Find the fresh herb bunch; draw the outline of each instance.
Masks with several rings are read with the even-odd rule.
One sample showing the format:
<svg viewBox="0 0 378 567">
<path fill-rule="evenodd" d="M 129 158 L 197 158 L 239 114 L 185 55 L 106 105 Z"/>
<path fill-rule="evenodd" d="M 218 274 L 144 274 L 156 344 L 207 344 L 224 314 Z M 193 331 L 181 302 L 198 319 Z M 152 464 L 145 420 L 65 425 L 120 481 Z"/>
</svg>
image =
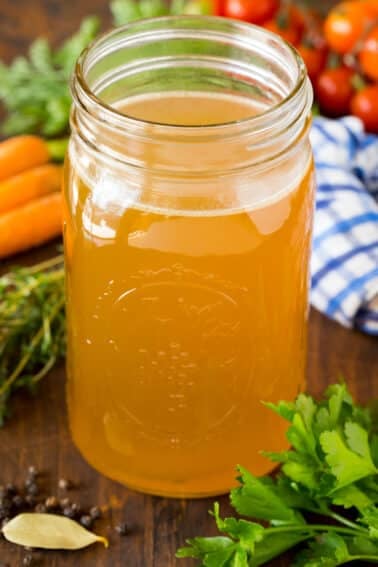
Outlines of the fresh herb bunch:
<svg viewBox="0 0 378 567">
<path fill-rule="evenodd" d="M 73 71 L 76 60 L 82 51 L 98 34 L 100 27 L 100 20 L 95 16 L 89 16 L 83 20 L 78 31 L 54 51 L 45 38 L 39 38 L 32 43 L 27 57 L 18 57 L 8 66 L 0 61 L 0 101 L 4 105 L 7 116 L 1 127 L 2 133 L 7 136 L 28 133 L 35 133 L 50 138 L 64 136 L 69 133 L 69 115 L 71 103 L 69 88 L 69 79 Z M 160 0 L 114 0 L 110 5 L 114 25 L 122 25 L 134 20 L 172 14 L 189 13 L 193 12 L 191 0 L 174 0 L 170 3 Z M 207 10 L 200 4 L 196 5 L 196 13 Z"/>
<path fill-rule="evenodd" d="M 15 135 L 23 133 L 37 133 L 47 137 L 61 136 L 68 133 L 69 115 L 71 100 L 69 89 L 69 79 L 79 54 L 98 33 L 100 26 L 100 20 L 93 15 L 84 19 L 78 31 L 54 52 L 45 38 L 39 38 L 31 44 L 28 57 L 18 57 L 8 66 L 0 61 L 0 100 L 4 105 L 7 112 L 7 117 L 2 126 L 2 132 L 6 135 Z"/>
<path fill-rule="evenodd" d="M 63 257 L 59 256 L 30 268 L 23 268 L 10 272 L 0 278 L 0 426 L 9 412 L 10 395 L 17 389 L 25 387 L 32 391 L 38 383 L 65 353 L 66 336 L 64 304 L 64 280 Z"/>
<path fill-rule="evenodd" d="M 267 477 L 258 478 L 240 466 L 239 486 L 231 491 L 230 500 L 234 509 L 242 516 L 264 521 L 264 525 L 242 518 L 233 517 L 221 519 L 217 502 L 212 513 L 221 535 L 217 537 L 197 537 L 188 541 L 188 547 L 180 548 L 177 557 L 193 557 L 199 559 L 201 567 L 259 567 L 302 542 L 307 544 L 297 555 L 293 563 L 294 567 L 334 567 L 357 560 L 366 564 L 378 563 L 378 449 L 377 421 L 368 410 L 355 405 L 345 385 L 334 385 L 327 390 L 324 401 L 317 403 L 310 396 L 301 394 L 294 403 L 266 404 L 291 424 L 286 435 L 293 449 L 279 453 L 266 453 L 273 462 L 281 463 L 281 470 L 274 479 Z M 309 521 L 321 517 L 321 522 Z"/>
</svg>

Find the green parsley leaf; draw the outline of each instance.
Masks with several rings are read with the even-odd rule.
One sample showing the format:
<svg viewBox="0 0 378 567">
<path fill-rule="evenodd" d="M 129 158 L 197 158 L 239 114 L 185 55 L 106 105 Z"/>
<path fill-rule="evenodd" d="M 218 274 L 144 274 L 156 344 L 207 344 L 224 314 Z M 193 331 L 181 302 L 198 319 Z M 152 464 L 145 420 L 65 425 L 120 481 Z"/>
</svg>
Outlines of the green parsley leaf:
<svg viewBox="0 0 378 567">
<path fill-rule="evenodd" d="M 325 533 L 319 535 L 309 544 L 308 549 L 301 553 L 297 558 L 295 564 L 294 562 L 295 567 L 335 567 L 344 563 L 350 560 L 350 554 L 345 540 L 339 535 L 335 533 Z"/>
<path fill-rule="evenodd" d="M 302 542 L 308 539 L 308 534 L 304 533 L 276 533 L 272 532 L 267 535 L 265 535 L 263 540 L 256 544 L 254 556 L 249 561 L 249 567 L 258 567 L 262 565 L 268 564 L 268 562 Z"/>
<path fill-rule="evenodd" d="M 227 537 L 211 551 L 201 549 L 197 540 L 191 540 L 189 548 L 184 548 L 181 555 L 199 558 L 203 567 L 259 567 L 302 542 L 308 541 L 307 546 L 296 558 L 296 567 L 334 567 L 358 560 L 363 564 L 378 563 L 378 488 L 376 462 L 375 422 L 369 410 L 356 405 L 344 384 L 336 384 L 328 389 L 323 400 L 317 402 L 309 396 L 300 395 L 295 402 L 282 402 L 266 405 L 290 422 L 287 435 L 292 445 L 292 449 L 277 453 L 263 453 L 273 461 L 281 463 L 281 471 L 273 477 L 257 477 L 242 467 L 238 468 L 240 485 L 231 491 L 230 500 L 237 513 L 264 522 L 264 526 L 238 517 L 220 519 L 218 504 L 214 508 L 214 516 L 218 529 Z M 347 517 L 342 514 L 342 508 L 352 510 Z M 323 523 L 318 523 L 319 517 L 323 519 Z"/>
<path fill-rule="evenodd" d="M 247 516 L 276 523 L 298 523 L 300 517 L 296 511 L 290 508 L 281 497 L 276 489 L 273 481 L 269 477 L 261 479 L 254 476 L 244 468 L 239 466 L 240 478 L 241 486 L 232 490 L 230 496 L 231 503 L 238 513 Z"/>
<path fill-rule="evenodd" d="M 373 434 L 372 437 L 370 445 L 371 451 L 372 459 L 376 467 L 378 467 L 378 434 Z"/>
<path fill-rule="evenodd" d="M 219 503 L 214 503 L 214 512 L 213 512 L 217 527 L 222 532 L 227 534 L 235 540 L 239 541 L 242 548 L 253 553 L 255 549 L 255 544 L 262 540 L 264 530 L 262 526 L 256 523 L 250 522 L 242 519 L 230 518 L 221 519 L 219 513 Z"/>
<path fill-rule="evenodd" d="M 369 507 L 362 511 L 362 515 L 360 519 L 360 522 L 368 527 L 371 538 L 378 540 L 378 507 Z"/>
<path fill-rule="evenodd" d="M 328 431 L 321 434 L 320 439 L 321 445 L 324 451 L 326 461 L 337 480 L 336 488 L 341 488 L 369 475 L 375 474 L 377 471 L 371 459 L 370 450 L 367 456 L 361 456 L 348 447 L 344 441 L 341 435 L 338 431 Z M 365 452 L 365 447 L 361 447 L 361 452 Z"/>
<path fill-rule="evenodd" d="M 367 507 L 373 504 L 374 502 L 368 495 L 365 491 L 361 490 L 357 485 L 353 484 L 345 487 L 338 490 L 332 494 L 332 503 L 337 506 L 341 506 L 347 509 L 353 507 L 359 510 L 362 510 Z"/>
</svg>

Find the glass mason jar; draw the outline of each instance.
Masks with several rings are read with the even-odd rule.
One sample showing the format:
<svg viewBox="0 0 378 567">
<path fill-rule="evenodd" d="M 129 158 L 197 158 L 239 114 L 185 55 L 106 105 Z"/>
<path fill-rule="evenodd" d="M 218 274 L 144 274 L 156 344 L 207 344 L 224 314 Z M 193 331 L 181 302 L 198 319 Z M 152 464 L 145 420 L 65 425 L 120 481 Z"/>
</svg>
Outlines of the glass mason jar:
<svg viewBox="0 0 378 567">
<path fill-rule="evenodd" d="M 68 342 L 68 403 L 70 427 L 74 441 L 86 459 L 102 473 L 133 488 L 162 496 L 197 497 L 225 492 L 234 484 L 236 464 L 244 465 L 257 474 L 267 473 L 273 466 L 258 451 L 282 449 L 286 445 L 283 421 L 260 402 L 294 398 L 305 385 L 306 329 L 308 310 L 309 263 L 314 193 L 313 164 L 308 136 L 312 93 L 301 58 L 287 43 L 261 28 L 220 18 L 174 17 L 136 22 L 104 35 L 80 56 L 73 81 L 72 133 L 65 172 L 65 245 L 67 280 Z"/>
</svg>

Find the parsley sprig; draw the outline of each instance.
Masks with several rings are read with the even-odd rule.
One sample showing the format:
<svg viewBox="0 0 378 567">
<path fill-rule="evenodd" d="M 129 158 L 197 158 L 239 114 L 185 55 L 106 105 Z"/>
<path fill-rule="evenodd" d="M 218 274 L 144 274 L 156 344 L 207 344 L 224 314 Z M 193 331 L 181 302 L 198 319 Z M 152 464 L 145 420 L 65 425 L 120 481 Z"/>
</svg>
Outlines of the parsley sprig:
<svg viewBox="0 0 378 567">
<path fill-rule="evenodd" d="M 187 541 L 188 545 L 177 552 L 178 557 L 193 557 L 199 559 L 202 567 L 257 567 L 265 564 L 282 553 L 302 543 L 304 547 L 296 556 L 293 565 L 297 567 L 334 567 L 358 560 L 365 564 L 378 563 L 378 448 L 377 421 L 369 410 L 355 404 L 345 385 L 340 384 L 329 387 L 323 400 L 317 403 L 310 395 L 300 394 L 295 402 L 284 402 L 266 405 L 290 423 L 287 434 L 292 449 L 278 453 L 265 453 L 268 458 L 282 466 L 276 477 L 256 477 L 239 465 L 239 486 L 231 491 L 230 498 L 231 504 L 240 517 L 221 518 L 218 502 L 214 504 L 213 514 L 218 529 L 222 535 L 215 537 L 197 537 Z M 260 520 L 262 524 L 244 518 Z"/>
</svg>

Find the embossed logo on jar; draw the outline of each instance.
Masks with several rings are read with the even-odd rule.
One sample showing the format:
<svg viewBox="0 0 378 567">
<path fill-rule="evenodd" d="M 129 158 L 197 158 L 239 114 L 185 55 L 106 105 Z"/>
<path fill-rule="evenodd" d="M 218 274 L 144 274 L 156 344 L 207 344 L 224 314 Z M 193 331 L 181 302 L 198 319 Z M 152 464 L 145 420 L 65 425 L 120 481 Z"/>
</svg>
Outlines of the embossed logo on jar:
<svg viewBox="0 0 378 567">
<path fill-rule="evenodd" d="M 126 399 L 120 400 L 116 381 L 109 385 L 113 392 L 113 399 L 117 406 L 132 424 L 138 427 L 144 436 L 178 446 L 188 445 L 227 426 L 227 419 L 236 409 L 243 385 L 246 381 L 248 353 L 248 333 L 242 327 L 240 296 L 246 291 L 211 274 L 202 274 L 177 265 L 157 271 L 150 270 L 134 275 L 135 285 L 123 292 L 113 304 L 112 318 L 117 320 L 116 328 L 122 328 L 122 332 L 112 336 L 114 355 L 124 359 L 130 390 Z M 145 402 L 152 410 L 146 415 Z M 153 400 L 158 401 L 154 407 Z"/>
</svg>

